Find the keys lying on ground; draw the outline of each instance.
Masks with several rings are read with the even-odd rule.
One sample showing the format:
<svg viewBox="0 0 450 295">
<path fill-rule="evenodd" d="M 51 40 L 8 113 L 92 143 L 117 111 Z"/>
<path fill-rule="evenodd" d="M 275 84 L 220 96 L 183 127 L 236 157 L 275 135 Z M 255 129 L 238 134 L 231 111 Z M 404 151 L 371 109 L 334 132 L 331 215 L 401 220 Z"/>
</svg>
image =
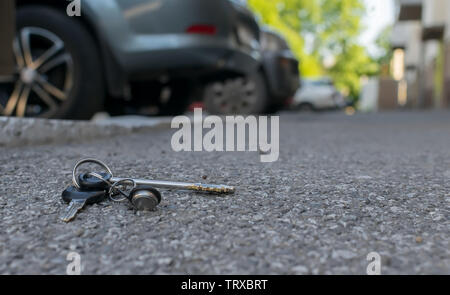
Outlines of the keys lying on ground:
<svg viewBox="0 0 450 295">
<path fill-rule="evenodd" d="M 61 221 L 68 222 L 74 219 L 76 215 L 85 205 L 89 205 L 103 201 L 107 195 L 107 191 L 103 190 L 84 191 L 80 190 L 74 186 L 69 186 L 62 194 L 62 198 L 65 202 L 69 204 L 66 210 L 61 217 Z"/>
<path fill-rule="evenodd" d="M 73 169 L 72 178 L 73 186 L 68 187 L 62 194 L 62 198 L 69 205 L 61 219 L 66 222 L 73 220 L 78 212 L 86 205 L 97 203 L 102 201 L 108 197 L 113 201 L 119 202 L 128 200 L 136 210 L 143 211 L 149 211 L 154 210 L 161 201 L 161 195 L 156 188 L 170 189 L 191 190 L 199 192 L 204 192 L 220 194 L 229 194 L 235 192 L 235 187 L 224 185 L 214 185 L 197 183 L 175 182 L 169 181 L 120 178 L 114 177 L 110 168 L 102 162 L 94 159 L 85 159 L 78 162 Z M 92 172 L 77 175 L 77 170 L 81 165 L 88 163 L 94 163 L 103 167 L 107 173 L 100 173 Z M 131 190 L 127 194 L 126 189 L 131 185 Z"/>
<path fill-rule="evenodd" d="M 105 185 L 105 183 L 113 184 L 120 181 L 125 180 L 125 178 L 120 178 L 114 177 L 109 167 L 100 161 L 93 159 L 86 159 L 77 163 L 73 171 L 73 184 L 77 187 L 87 187 L 98 188 Z M 199 192 L 203 192 L 223 194 L 231 194 L 235 192 L 235 188 L 227 185 L 217 185 L 197 183 L 178 182 L 158 180 L 132 179 L 138 185 L 148 185 L 157 188 L 168 189 L 191 190 Z M 94 173 L 82 174 L 77 177 L 76 175 L 76 171 L 78 167 L 86 163 L 95 163 L 103 167 L 108 173 L 100 174 Z M 99 178 L 98 175 L 102 175 L 102 178 Z"/>
<path fill-rule="evenodd" d="M 198 192 L 202 192 L 222 194 L 231 194 L 235 192 L 235 188 L 230 186 L 224 185 L 216 185 L 197 183 L 177 182 L 157 180 L 131 179 L 138 185 L 148 185 L 156 188 L 167 189 L 190 190 Z M 93 175 L 99 175 L 95 173 L 89 173 L 87 174 L 80 174 L 78 177 L 78 185 L 81 187 L 87 187 L 98 188 L 105 184 L 105 180 L 113 184 L 127 179 L 127 178 L 110 177 L 112 175 L 104 175 L 100 178 Z"/>
</svg>

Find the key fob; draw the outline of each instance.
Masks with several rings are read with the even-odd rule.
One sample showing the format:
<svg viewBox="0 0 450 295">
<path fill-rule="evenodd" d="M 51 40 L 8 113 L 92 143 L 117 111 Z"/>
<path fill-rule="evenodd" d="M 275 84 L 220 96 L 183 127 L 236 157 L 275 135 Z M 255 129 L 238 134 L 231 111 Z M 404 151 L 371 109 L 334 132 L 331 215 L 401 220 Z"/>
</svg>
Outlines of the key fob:
<svg viewBox="0 0 450 295">
<path fill-rule="evenodd" d="M 78 182 L 80 186 L 83 190 L 106 190 L 108 189 L 110 185 L 106 182 L 104 180 L 108 181 L 112 178 L 111 174 L 107 173 L 98 173 L 105 179 L 103 180 L 102 180 L 97 177 L 90 175 L 87 173 L 83 173 L 78 176 Z"/>
<path fill-rule="evenodd" d="M 85 200 L 87 205 L 98 203 L 104 200 L 107 196 L 107 194 L 105 190 L 88 191 L 84 190 L 80 190 L 78 189 L 74 186 L 70 186 L 64 190 L 62 194 L 62 198 L 64 202 L 69 203 L 75 200 L 81 201 Z"/>
<path fill-rule="evenodd" d="M 160 192 L 151 186 L 139 185 L 131 191 L 129 195 L 129 199 L 132 204 L 136 210 L 141 211 L 153 211 L 161 201 L 161 196 Z"/>
</svg>

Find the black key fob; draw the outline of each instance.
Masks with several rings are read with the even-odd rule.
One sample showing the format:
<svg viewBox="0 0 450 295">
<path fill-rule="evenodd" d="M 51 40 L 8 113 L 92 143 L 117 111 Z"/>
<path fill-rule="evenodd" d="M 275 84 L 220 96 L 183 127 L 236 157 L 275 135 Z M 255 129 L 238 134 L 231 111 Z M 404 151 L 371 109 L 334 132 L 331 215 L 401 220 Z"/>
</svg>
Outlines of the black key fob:
<svg viewBox="0 0 450 295">
<path fill-rule="evenodd" d="M 91 175 L 88 173 L 83 173 L 78 176 L 78 182 L 80 186 L 83 190 L 107 190 L 110 186 L 111 185 L 107 182 L 112 178 L 111 174 L 107 173 L 97 173 L 104 179 L 99 179 L 98 177 Z"/>
<path fill-rule="evenodd" d="M 64 202 L 69 203 L 73 201 L 78 201 L 80 202 L 85 201 L 85 204 L 88 205 L 98 203 L 106 199 L 107 195 L 106 191 L 104 190 L 97 190 L 93 191 L 81 190 L 78 189 L 74 186 L 70 186 L 64 190 L 62 194 L 62 198 Z"/>
</svg>

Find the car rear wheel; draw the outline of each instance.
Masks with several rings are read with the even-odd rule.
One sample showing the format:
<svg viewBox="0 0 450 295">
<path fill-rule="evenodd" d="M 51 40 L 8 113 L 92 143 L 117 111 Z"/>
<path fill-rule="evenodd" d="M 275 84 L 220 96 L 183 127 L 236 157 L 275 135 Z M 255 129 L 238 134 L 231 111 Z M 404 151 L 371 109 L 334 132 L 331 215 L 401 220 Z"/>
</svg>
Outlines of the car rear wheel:
<svg viewBox="0 0 450 295">
<path fill-rule="evenodd" d="M 0 114 L 6 116 L 78 119 L 88 119 L 102 107 L 104 91 L 103 87 L 100 62 L 94 41 L 83 25 L 56 10 L 40 6 L 30 6 L 17 9 L 17 33 L 14 42 L 14 52 L 16 63 L 16 71 L 14 75 L 0 78 Z"/>
<path fill-rule="evenodd" d="M 225 115 L 230 114 L 257 114 L 264 113 L 268 106 L 268 96 L 265 81 L 261 74 L 257 73 L 247 78 L 238 78 L 215 82 L 206 86 L 205 90 L 204 101 L 206 109 L 213 114 Z"/>
<path fill-rule="evenodd" d="M 302 103 L 298 106 L 298 110 L 304 112 L 312 112 L 316 111 L 315 107 L 310 103 Z"/>
</svg>

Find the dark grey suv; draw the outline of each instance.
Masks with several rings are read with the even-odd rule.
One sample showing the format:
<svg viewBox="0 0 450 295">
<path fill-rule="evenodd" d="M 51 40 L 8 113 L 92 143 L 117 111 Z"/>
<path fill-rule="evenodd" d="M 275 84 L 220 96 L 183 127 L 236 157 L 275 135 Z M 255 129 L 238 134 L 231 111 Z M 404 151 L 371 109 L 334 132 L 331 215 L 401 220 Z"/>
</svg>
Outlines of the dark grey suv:
<svg viewBox="0 0 450 295">
<path fill-rule="evenodd" d="M 204 95 L 204 101 L 206 107 L 210 113 L 223 115 L 232 114 L 273 113 L 287 106 L 292 100 L 295 93 L 300 86 L 299 79 L 299 63 L 290 49 L 284 38 L 279 34 L 268 28 L 263 28 L 260 32 L 260 37 L 257 44 L 261 56 L 257 70 L 245 76 L 238 76 L 234 77 L 230 76 L 225 77 L 221 80 L 217 80 L 207 85 Z"/>
<path fill-rule="evenodd" d="M 105 108 L 113 113 L 134 112 L 146 114 L 173 115 L 183 112 L 193 96 L 202 97 L 203 86 L 215 81 L 233 77 L 253 75 L 260 65 L 259 28 L 252 15 L 244 6 L 228 0 L 82 0 L 81 17 L 70 17 L 66 14 L 67 0 L 45 1 L 17 0 L 17 37 L 14 44 L 17 72 L 14 76 L 0 78 L 0 114 L 8 116 L 23 116 L 84 119 L 89 118 L 96 112 Z"/>
</svg>

